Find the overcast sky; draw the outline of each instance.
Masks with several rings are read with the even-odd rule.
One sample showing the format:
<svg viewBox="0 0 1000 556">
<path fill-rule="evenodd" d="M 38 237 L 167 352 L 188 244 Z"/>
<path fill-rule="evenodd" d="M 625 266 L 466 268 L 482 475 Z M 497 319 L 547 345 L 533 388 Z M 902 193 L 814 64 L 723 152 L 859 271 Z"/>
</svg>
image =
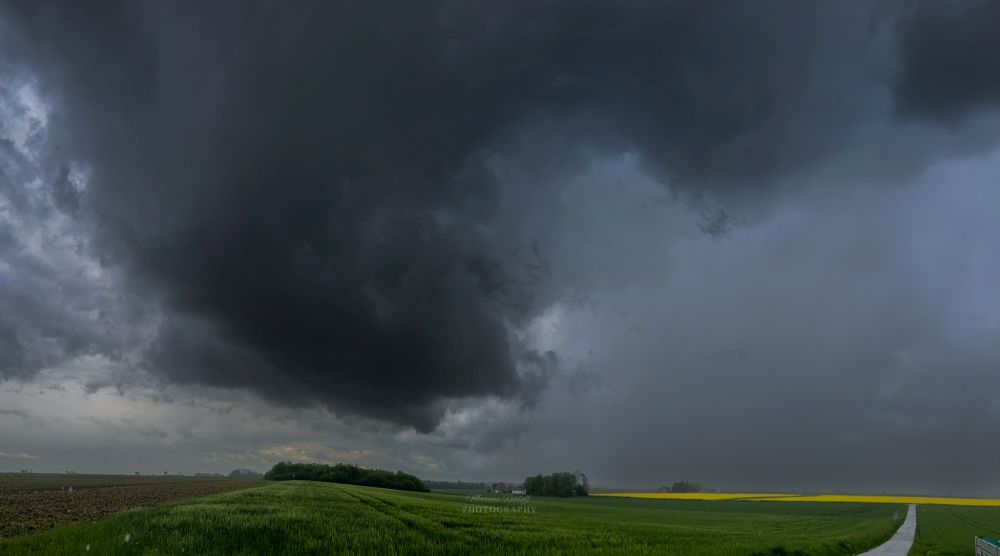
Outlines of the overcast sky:
<svg viewBox="0 0 1000 556">
<path fill-rule="evenodd" d="M 647 489 L 687 479 L 720 488 L 851 490 L 1000 495 L 1000 33 L 1000 3 L 984 0 L 925 2 L 446 0 L 431 2 L 0 2 L 0 468 L 130 472 L 263 470 L 279 460 L 359 463 L 437 479 L 512 480 L 540 472 L 583 469 L 597 485 Z"/>
</svg>

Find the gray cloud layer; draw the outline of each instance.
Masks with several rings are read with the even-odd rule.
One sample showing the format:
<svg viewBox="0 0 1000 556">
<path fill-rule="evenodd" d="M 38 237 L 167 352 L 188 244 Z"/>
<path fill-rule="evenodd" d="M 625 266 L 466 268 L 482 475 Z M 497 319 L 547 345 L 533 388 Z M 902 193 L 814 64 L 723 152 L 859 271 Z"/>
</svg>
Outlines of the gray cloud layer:
<svg viewBox="0 0 1000 556">
<path fill-rule="evenodd" d="M 966 118 L 981 109 L 995 106 L 1000 100 L 1000 77 L 995 54 L 1000 48 L 1000 38 L 995 30 L 1000 17 L 1000 7 L 997 3 L 980 0 L 969 0 L 960 2 L 946 3 L 926 1 L 918 2 L 904 18 L 904 26 L 901 35 L 901 67 L 894 90 L 900 113 L 906 116 L 948 122 Z"/>
<path fill-rule="evenodd" d="M 32 164 L 7 147 L 0 192 L 22 228 L 0 227 L 0 260 L 10 267 L 0 292 L 0 376 L 24 378 L 72 357 L 142 351 L 135 363 L 167 382 L 251 389 L 278 405 L 324 405 L 338 414 L 367 417 L 438 433 L 440 443 L 488 451 L 513 438 L 562 434 L 577 402 L 615 393 L 628 398 L 586 443 L 652 423 L 692 453 L 712 453 L 701 437 L 763 439 L 769 429 L 791 436 L 853 438 L 872 449 L 928 403 L 961 427 L 965 413 L 929 402 L 924 390 L 882 402 L 906 365 L 922 365 L 917 384 L 938 384 L 942 367 L 962 367 L 967 387 L 987 378 L 998 356 L 980 342 L 996 336 L 993 323 L 969 321 L 974 345 L 958 345 L 947 335 L 949 302 L 968 299 L 907 283 L 908 273 L 951 261 L 946 250 L 920 244 L 915 218 L 892 207 L 923 206 L 944 228 L 928 241 L 946 241 L 962 220 L 920 204 L 936 195 L 918 177 L 937 160 L 983 153 L 994 147 L 1000 72 L 989 59 L 994 5 L 984 1 L 895 4 L 772 2 L 463 2 L 301 3 L 293 10 L 262 4 L 65 3 L 7 6 L 2 11 L 9 91 L 31 82 L 51 111 Z M 28 232 L 55 220 L 86 246 L 81 252 L 106 273 L 100 295 L 67 262 L 39 270 L 24 259 Z M 938 287 L 950 291 L 989 272 L 962 258 L 963 272 L 942 273 Z M 45 204 L 24 202 L 28 168 L 36 167 Z M 71 316 L 103 312 L 120 324 L 101 329 Z M 552 330 L 574 329 L 567 320 L 580 322 L 574 341 L 551 342 Z M 757 466 L 780 446 L 744 447 Z M 708 407 L 721 407 L 716 419 L 678 428 Z M 86 188 L 75 187 L 66 168 L 86 168 Z M 637 476 L 591 456 L 608 476 Z M 986 194 L 972 185 L 944 197 Z M 653 450 L 648 458 L 660 462 L 677 454 Z M 841 208 L 834 216 L 815 213 L 821 205 Z M 955 170 L 946 179 L 982 180 Z M 884 402 L 896 413 L 869 409 Z"/>
</svg>

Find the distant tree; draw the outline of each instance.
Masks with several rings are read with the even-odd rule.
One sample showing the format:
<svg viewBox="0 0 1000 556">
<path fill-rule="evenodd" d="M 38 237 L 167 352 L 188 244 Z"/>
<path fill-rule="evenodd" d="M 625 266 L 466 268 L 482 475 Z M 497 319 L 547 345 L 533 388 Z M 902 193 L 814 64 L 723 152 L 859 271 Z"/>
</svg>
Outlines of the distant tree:
<svg viewBox="0 0 1000 556">
<path fill-rule="evenodd" d="M 526 478 L 524 482 L 525 486 L 525 490 L 528 495 L 538 496 L 542 495 L 542 490 L 543 478 L 541 474 L 536 476 L 530 476 Z"/>
<path fill-rule="evenodd" d="M 524 482 L 526 494 L 534 496 L 553 496 L 562 497 L 585 496 L 588 490 L 578 483 L 577 477 L 574 473 L 566 472 L 558 472 L 550 475 L 539 475 L 527 477 Z"/>
<path fill-rule="evenodd" d="M 589 481 L 586 475 L 582 471 L 576 470 L 574 473 L 577 485 L 576 486 L 576 492 L 577 496 L 587 496 L 589 493 Z"/>
<path fill-rule="evenodd" d="M 695 493 L 704 491 L 702 485 L 696 482 L 681 481 L 673 483 L 670 491 L 674 493 Z"/>
</svg>

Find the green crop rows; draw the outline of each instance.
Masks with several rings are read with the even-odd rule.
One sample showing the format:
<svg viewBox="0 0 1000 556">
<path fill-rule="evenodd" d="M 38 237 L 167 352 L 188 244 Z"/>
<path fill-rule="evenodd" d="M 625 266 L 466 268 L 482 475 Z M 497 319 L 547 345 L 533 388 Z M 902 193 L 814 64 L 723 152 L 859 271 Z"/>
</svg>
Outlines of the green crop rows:
<svg viewBox="0 0 1000 556">
<path fill-rule="evenodd" d="M 473 501 L 458 494 L 401 492 L 358 486 L 294 481 L 123 512 L 95 522 L 64 525 L 50 531 L 0 541 L 0 554 L 83 554 L 89 545 L 91 554 L 300 554 L 307 553 L 413 554 L 853 554 L 886 541 L 901 521 L 902 506 L 884 505 L 720 501 L 704 502 L 594 498 L 552 499 L 535 498 L 518 502 L 486 498 Z"/>
</svg>

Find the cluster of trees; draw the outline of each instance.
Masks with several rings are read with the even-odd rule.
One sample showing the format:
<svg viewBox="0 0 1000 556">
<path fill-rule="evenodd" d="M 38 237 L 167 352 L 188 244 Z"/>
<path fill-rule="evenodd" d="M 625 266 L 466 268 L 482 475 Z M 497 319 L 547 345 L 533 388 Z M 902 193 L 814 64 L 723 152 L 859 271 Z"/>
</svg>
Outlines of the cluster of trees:
<svg viewBox="0 0 1000 556">
<path fill-rule="evenodd" d="M 576 474 L 569 472 L 558 472 L 550 475 L 539 475 L 527 477 L 524 482 L 526 494 L 533 496 L 558 496 L 562 497 L 583 496 L 588 496 L 588 490 L 586 486 L 578 482 Z"/>
<path fill-rule="evenodd" d="M 669 487 L 664 486 L 657 490 L 659 492 L 686 493 L 695 493 L 702 492 L 705 490 L 701 484 L 696 482 L 682 481 L 675 482 Z"/>
<path fill-rule="evenodd" d="M 264 474 L 264 479 L 277 481 L 290 480 L 307 480 L 351 484 L 420 492 L 429 492 L 429 490 L 419 478 L 401 471 L 393 472 L 375 469 L 365 469 L 356 465 L 342 464 L 330 465 L 315 463 L 303 463 L 279 462 Z"/>
</svg>

